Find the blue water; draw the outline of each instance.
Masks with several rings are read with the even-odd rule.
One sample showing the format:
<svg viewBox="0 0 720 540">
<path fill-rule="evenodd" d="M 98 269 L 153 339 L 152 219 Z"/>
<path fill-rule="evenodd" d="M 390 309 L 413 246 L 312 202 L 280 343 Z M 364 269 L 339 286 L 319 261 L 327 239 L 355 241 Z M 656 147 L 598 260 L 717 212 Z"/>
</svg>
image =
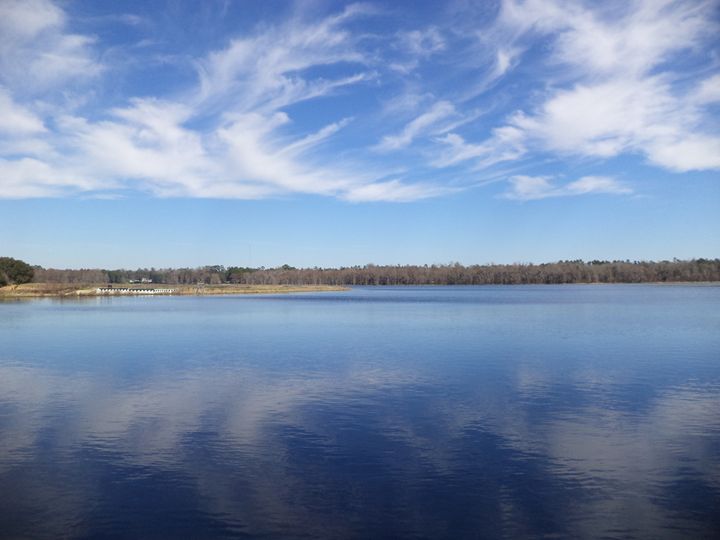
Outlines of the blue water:
<svg viewBox="0 0 720 540">
<path fill-rule="evenodd" d="M 720 524 L 720 286 L 580 285 L 560 286 L 358 288 L 348 292 L 278 296 L 46 299 L 0 302 L 0 538 L 536 538 L 540 536 L 602 538 L 718 538 Z"/>
</svg>

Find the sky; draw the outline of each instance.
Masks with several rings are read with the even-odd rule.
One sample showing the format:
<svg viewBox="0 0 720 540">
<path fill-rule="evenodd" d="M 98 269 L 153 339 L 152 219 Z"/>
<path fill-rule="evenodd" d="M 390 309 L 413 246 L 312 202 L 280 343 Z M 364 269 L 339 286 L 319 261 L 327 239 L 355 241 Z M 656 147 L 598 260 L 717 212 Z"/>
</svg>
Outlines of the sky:
<svg viewBox="0 0 720 540">
<path fill-rule="evenodd" d="M 534 263 L 569 259 L 652 260 L 720 256 L 720 2 L 648 0 L 595 2 L 539 0 L 417 2 L 227 1 L 97 1 L 0 0 L 0 254 L 43 266 L 124 268 L 210 265 L 327 267 L 365 264 Z"/>
</svg>

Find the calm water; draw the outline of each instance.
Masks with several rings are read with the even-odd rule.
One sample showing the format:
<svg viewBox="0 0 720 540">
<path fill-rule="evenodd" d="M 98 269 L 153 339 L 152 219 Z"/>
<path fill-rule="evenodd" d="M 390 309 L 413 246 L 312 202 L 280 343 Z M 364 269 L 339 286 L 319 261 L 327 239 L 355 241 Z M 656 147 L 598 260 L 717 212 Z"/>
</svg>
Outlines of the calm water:
<svg viewBox="0 0 720 540">
<path fill-rule="evenodd" d="M 349 292 L 267 297 L 215 297 L 99 298 L 80 301 L 38 300 L 0 303 L 0 536 L 7 538 L 202 538 L 225 537 L 282 538 L 455 538 L 576 537 L 711 538 L 720 534 L 720 286 L 585 286 L 362 288 Z"/>
</svg>

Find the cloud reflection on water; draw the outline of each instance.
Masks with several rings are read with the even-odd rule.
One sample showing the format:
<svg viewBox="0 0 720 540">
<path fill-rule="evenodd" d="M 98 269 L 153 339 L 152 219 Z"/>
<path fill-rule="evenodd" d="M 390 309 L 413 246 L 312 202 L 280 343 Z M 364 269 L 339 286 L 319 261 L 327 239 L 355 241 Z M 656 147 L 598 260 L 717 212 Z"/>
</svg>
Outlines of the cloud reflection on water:
<svg viewBox="0 0 720 540">
<path fill-rule="evenodd" d="M 215 527 L 217 533 L 264 532 L 281 535 L 340 536 L 409 530 L 428 536 L 505 531 L 510 534 L 556 533 L 576 535 L 637 534 L 668 526 L 699 534 L 710 533 L 709 511 L 720 490 L 717 444 L 720 427 L 720 387 L 693 383 L 661 389 L 645 412 L 609 407 L 604 395 L 590 391 L 586 380 L 564 381 L 566 392 L 575 393 L 573 408 L 533 411 L 533 402 L 552 403 L 559 385 L 524 372 L 509 389 L 478 378 L 476 387 L 437 387 L 428 373 L 414 373 L 397 369 L 337 372 L 309 377 L 295 371 L 282 380 L 246 366 L 164 372 L 128 388 L 92 374 L 65 374 L 38 367 L 0 365 L 0 477 L 14 492 L 2 498 L 4 529 L 10 531 L 28 516 L 41 537 L 69 529 L 80 535 L 93 514 L 109 504 L 121 505 L 117 523 L 132 527 L 134 510 L 144 516 L 138 523 L 152 523 L 152 512 L 190 513 L 194 527 Z M 712 498 L 691 509 L 674 508 L 678 482 L 691 480 Z M 145 489 L 179 496 L 149 500 L 142 510 L 132 502 Z"/>
</svg>

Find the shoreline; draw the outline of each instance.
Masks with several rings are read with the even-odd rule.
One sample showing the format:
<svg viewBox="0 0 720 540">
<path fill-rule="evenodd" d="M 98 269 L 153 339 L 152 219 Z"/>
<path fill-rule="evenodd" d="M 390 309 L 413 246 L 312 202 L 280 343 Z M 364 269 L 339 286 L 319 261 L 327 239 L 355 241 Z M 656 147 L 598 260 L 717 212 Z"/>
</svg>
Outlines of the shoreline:
<svg viewBox="0 0 720 540">
<path fill-rule="evenodd" d="M 0 288 L 0 299 L 7 298 L 30 298 L 85 297 L 182 296 L 256 295 L 267 294 L 280 294 L 310 292 L 336 292 L 349 290 L 349 287 L 322 285 L 226 285 L 181 285 L 149 284 L 145 286 L 128 286 L 123 284 L 113 285 L 118 289 L 126 289 L 130 292 L 118 293 L 97 292 L 99 288 L 107 287 L 107 284 L 63 284 L 31 283 L 20 285 L 11 285 Z M 144 294 L 136 293 L 131 291 L 144 289 L 171 289 L 171 292 Z"/>
<path fill-rule="evenodd" d="M 0 287 L 0 299 L 27 298 L 57 298 L 139 296 L 208 296 L 282 294 L 312 292 L 339 292 L 351 290 L 353 286 L 317 285 L 233 285 L 229 284 L 209 285 L 182 285 L 148 284 L 144 286 L 132 286 L 121 284 L 114 284 L 112 289 L 124 289 L 126 292 L 98 292 L 98 288 L 106 288 L 108 284 L 76 284 L 30 283 L 21 285 L 11 285 Z M 576 285 L 599 286 L 614 285 L 644 285 L 667 286 L 687 285 L 698 286 L 719 286 L 719 281 L 675 281 L 649 282 L 587 282 L 548 284 L 541 283 L 456 285 L 442 284 L 407 285 L 368 285 L 359 287 L 467 287 L 526 286 L 555 286 Z M 142 293 L 131 291 L 149 289 L 170 290 L 170 292 Z"/>
</svg>

